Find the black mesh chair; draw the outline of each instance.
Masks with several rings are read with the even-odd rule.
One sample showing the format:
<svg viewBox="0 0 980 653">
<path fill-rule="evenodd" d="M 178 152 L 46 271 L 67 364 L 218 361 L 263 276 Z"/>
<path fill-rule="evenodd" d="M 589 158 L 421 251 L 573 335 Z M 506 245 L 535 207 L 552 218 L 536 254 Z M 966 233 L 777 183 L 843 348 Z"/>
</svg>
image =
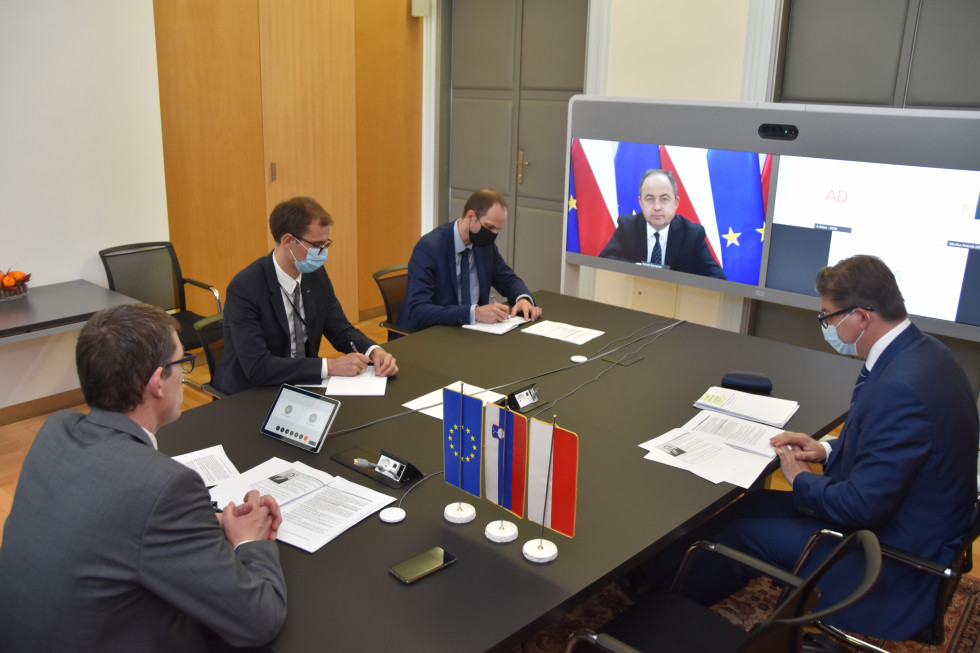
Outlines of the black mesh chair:
<svg viewBox="0 0 980 653">
<path fill-rule="evenodd" d="M 864 596 L 877 580 L 881 567 L 881 550 L 874 534 L 865 530 L 856 532 L 844 539 L 809 577 L 802 578 L 723 545 L 701 541 L 692 546 L 685 557 L 670 592 L 659 591 L 642 596 L 639 601 L 604 627 L 602 635 L 582 629 L 570 637 L 565 649 L 566 653 L 581 653 L 587 651 L 608 651 L 621 652 L 644 651 L 698 653 L 720 653 L 726 651 L 745 653 L 793 652 L 802 650 L 804 626 L 845 608 Z M 698 555 L 722 555 L 786 587 L 783 598 L 768 619 L 747 632 L 705 607 L 683 596 L 680 591 L 688 570 Z M 864 573 L 850 593 L 835 604 L 814 612 L 809 612 L 819 597 L 818 582 L 840 559 L 860 549 L 864 558 Z"/>
<path fill-rule="evenodd" d="M 391 341 L 412 332 L 396 324 L 401 306 L 406 296 L 407 286 L 407 264 L 400 264 L 387 267 L 377 271 L 372 275 L 378 286 L 384 302 L 386 313 L 386 320 L 380 323 L 380 326 L 388 330 L 388 340 Z"/>
<path fill-rule="evenodd" d="M 101 250 L 99 254 L 106 272 L 109 289 L 171 312 L 181 325 L 180 340 L 185 350 L 197 348 L 199 344 L 192 325 L 203 316 L 186 309 L 184 285 L 188 284 L 211 292 L 216 302 L 217 312 L 222 312 L 220 296 L 215 288 L 202 282 L 182 276 L 180 266 L 172 243 L 163 241 L 124 245 Z"/>
<path fill-rule="evenodd" d="M 198 320 L 192 325 L 198 339 L 198 343 L 203 349 L 212 381 L 216 367 L 223 353 L 223 313 L 219 313 Z M 200 384 L 199 388 L 211 395 L 213 399 L 223 398 L 227 395 L 213 385 L 211 380 L 206 383 Z"/>
<path fill-rule="evenodd" d="M 978 517 L 964 536 L 951 561 L 947 564 L 942 564 L 887 545 L 881 545 L 882 556 L 924 573 L 934 575 L 942 579 L 939 592 L 934 598 L 934 613 L 933 620 L 911 638 L 912 641 L 934 646 L 941 644 L 945 639 L 945 615 L 962 575 L 973 568 L 972 555 L 973 542 L 980 536 L 980 517 Z M 882 649 L 833 626 L 818 621 L 816 625 L 822 630 L 862 650 L 880 652 Z M 817 544 L 823 539 L 840 540 L 846 536 L 840 532 L 824 529 L 813 536 L 797 562 L 796 569 L 802 568 Z M 922 597 L 922 601 L 928 601 L 931 597 Z"/>
</svg>

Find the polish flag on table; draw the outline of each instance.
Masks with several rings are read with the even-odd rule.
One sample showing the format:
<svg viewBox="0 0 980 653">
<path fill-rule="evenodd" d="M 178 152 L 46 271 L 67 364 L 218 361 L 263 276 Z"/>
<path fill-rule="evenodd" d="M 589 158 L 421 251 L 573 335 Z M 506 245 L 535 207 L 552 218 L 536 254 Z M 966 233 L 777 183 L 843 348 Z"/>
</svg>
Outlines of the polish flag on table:
<svg viewBox="0 0 980 653">
<path fill-rule="evenodd" d="M 578 436 L 574 433 L 540 420 L 530 419 L 529 424 L 528 488 L 527 518 L 569 537 L 574 537 L 576 513 L 578 457 Z"/>
<path fill-rule="evenodd" d="M 520 414 L 494 404 L 486 403 L 483 432 L 484 438 L 484 460 L 486 498 L 511 512 L 520 518 L 524 516 L 524 503 L 526 486 L 527 440 L 527 418 Z"/>
</svg>

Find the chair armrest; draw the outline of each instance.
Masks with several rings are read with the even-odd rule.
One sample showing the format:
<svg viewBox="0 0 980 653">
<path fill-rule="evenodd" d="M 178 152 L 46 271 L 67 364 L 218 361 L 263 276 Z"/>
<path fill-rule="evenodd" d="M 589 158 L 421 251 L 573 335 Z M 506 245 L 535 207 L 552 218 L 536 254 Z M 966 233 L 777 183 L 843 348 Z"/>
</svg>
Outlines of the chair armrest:
<svg viewBox="0 0 980 653">
<path fill-rule="evenodd" d="M 220 295 L 217 289 L 207 284 L 184 276 L 183 281 L 186 285 L 188 283 L 197 287 L 210 291 L 213 295 L 215 299 L 218 313 L 222 313 L 222 309 Z"/>
<path fill-rule="evenodd" d="M 804 579 L 781 568 L 758 559 L 722 544 L 718 544 L 705 541 L 697 541 L 687 551 L 669 591 L 683 594 L 682 590 L 688 575 L 688 569 L 692 561 L 702 553 L 708 553 L 722 556 L 756 572 L 762 574 L 787 587 L 795 588 L 801 585 Z"/>
<path fill-rule="evenodd" d="M 597 633 L 588 629 L 579 629 L 570 636 L 567 641 L 564 649 L 565 653 L 573 653 L 578 643 L 587 643 L 592 648 L 601 651 L 607 651 L 611 653 L 640 653 L 640 650 L 634 648 L 610 635 L 602 633 Z"/>
<path fill-rule="evenodd" d="M 949 579 L 954 578 L 956 574 L 955 570 L 946 565 L 888 545 L 880 544 L 882 558 L 888 558 L 928 573 Z M 794 572 L 799 573 L 799 571 L 807 561 L 818 543 L 824 539 L 831 539 L 839 542 L 845 537 L 843 533 L 824 528 L 813 535 L 801 554 L 794 568 Z"/>
<path fill-rule="evenodd" d="M 386 321 L 382 321 L 379 325 L 389 331 L 403 336 L 410 335 L 413 331 Z"/>
</svg>

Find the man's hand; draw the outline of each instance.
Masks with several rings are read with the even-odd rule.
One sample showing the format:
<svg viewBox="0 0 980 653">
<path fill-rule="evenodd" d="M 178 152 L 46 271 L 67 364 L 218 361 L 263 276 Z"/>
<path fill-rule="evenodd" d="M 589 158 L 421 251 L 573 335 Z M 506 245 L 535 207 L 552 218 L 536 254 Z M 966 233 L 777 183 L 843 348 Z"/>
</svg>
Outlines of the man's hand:
<svg viewBox="0 0 980 653">
<path fill-rule="evenodd" d="M 371 360 L 375 368 L 375 375 L 381 377 L 389 377 L 397 374 L 398 368 L 394 357 L 380 347 L 376 347 L 371 353 Z"/>
<path fill-rule="evenodd" d="M 278 529 L 282 522 L 281 512 L 277 503 L 274 498 L 268 495 L 262 495 L 256 490 L 252 490 L 245 496 L 243 504 L 236 505 L 233 501 L 226 506 L 219 521 L 226 538 L 233 546 L 237 546 L 241 542 L 253 540 L 275 540 Z"/>
<path fill-rule="evenodd" d="M 543 310 L 540 307 L 534 306 L 526 297 L 522 298 L 515 304 L 510 313 L 511 317 L 520 314 L 528 320 L 533 321 L 539 318 Z"/>
<path fill-rule="evenodd" d="M 495 323 L 505 321 L 508 317 L 508 313 L 506 305 L 494 302 L 488 304 L 476 307 L 475 312 L 475 318 L 477 322 L 488 323 Z"/>
<path fill-rule="evenodd" d="M 792 486 L 796 476 L 800 473 L 810 471 L 809 462 L 822 462 L 826 455 L 824 447 L 817 441 L 803 433 L 789 432 L 783 432 L 771 438 L 770 442 L 780 459 L 781 470 L 788 483 Z"/>
<path fill-rule="evenodd" d="M 354 352 L 337 358 L 328 360 L 328 374 L 335 376 L 356 376 L 366 368 L 371 361 L 363 354 Z"/>
</svg>

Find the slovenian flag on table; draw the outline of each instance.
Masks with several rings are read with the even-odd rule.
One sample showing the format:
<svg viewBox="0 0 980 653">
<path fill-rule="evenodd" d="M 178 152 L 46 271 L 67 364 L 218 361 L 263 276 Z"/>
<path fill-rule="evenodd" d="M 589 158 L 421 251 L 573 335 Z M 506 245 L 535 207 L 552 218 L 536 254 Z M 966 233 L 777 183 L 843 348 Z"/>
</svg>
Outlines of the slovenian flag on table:
<svg viewBox="0 0 980 653">
<path fill-rule="evenodd" d="M 530 419 L 529 424 L 528 494 L 527 518 L 569 537 L 574 537 L 577 495 L 578 450 L 578 436 L 574 433 L 540 420 Z"/>
<path fill-rule="evenodd" d="M 527 418 L 508 409 L 488 403 L 485 410 L 483 434 L 484 438 L 484 458 L 487 499 L 499 505 L 521 518 L 524 514 L 524 504 L 526 484 L 527 443 Z"/>
<path fill-rule="evenodd" d="M 444 468 L 446 482 L 477 497 L 481 497 L 481 435 L 483 402 L 479 399 L 444 387 L 443 392 Z"/>
</svg>

